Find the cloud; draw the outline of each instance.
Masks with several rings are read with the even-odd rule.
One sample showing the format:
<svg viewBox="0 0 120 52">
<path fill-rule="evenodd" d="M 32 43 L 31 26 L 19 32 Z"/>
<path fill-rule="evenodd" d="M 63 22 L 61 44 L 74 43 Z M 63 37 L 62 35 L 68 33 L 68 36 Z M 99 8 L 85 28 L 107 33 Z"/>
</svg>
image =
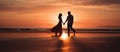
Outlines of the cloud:
<svg viewBox="0 0 120 52">
<path fill-rule="evenodd" d="M 31 6 L 31 7 L 35 6 L 44 5 L 52 5 L 56 4 L 54 5 L 58 4 L 62 4 L 62 6 L 64 2 L 60 0 L 0 0 L 0 4 L 9 5 L 15 6 L 19 6 L 23 7 L 23 6 L 27 7 Z"/>
<path fill-rule="evenodd" d="M 120 0 L 0 0 L 0 11 L 23 11 L 37 9 L 42 10 L 50 8 L 56 8 L 63 7 L 78 6 L 78 7 L 81 6 L 85 7 L 92 6 L 93 6 L 93 9 L 96 5 L 96 7 L 105 6 L 106 7 L 107 5 L 107 8 L 112 9 L 119 9 L 120 7 Z"/>
<path fill-rule="evenodd" d="M 17 6 L 26 6 L 26 7 L 30 6 L 34 6 L 45 5 L 63 5 L 61 6 L 69 5 L 69 4 L 81 6 L 82 5 L 86 6 L 89 5 L 120 5 L 120 0 L 0 0 L 0 4 L 8 5 Z"/>
<path fill-rule="evenodd" d="M 14 12 L 18 11 L 16 12 L 27 11 L 31 11 L 38 10 L 42 11 L 47 10 L 51 9 L 52 8 L 67 7 L 69 5 L 67 3 L 63 2 L 60 0 L 0 0 L 0 11 L 5 12 L 10 12 L 10 11 Z M 49 8 L 49 9 L 48 9 L 48 8 Z"/>
<path fill-rule="evenodd" d="M 14 6 L 2 5 L 0 3 L 0 13 L 4 13 L 9 12 L 7 13 L 11 12 L 10 13 L 12 12 L 20 14 L 29 14 L 36 13 L 45 12 L 55 8 L 56 8 L 58 7 L 47 5 L 41 5 L 33 7 L 22 7 L 16 6 L 18 7 Z M 49 9 L 48 10 L 48 8 L 49 8 Z"/>
<path fill-rule="evenodd" d="M 72 1 L 68 0 L 63 0 L 68 3 L 69 3 L 74 6 L 78 7 L 91 8 L 101 8 L 109 10 L 120 10 L 119 7 L 120 9 L 120 0 L 70 0 Z"/>
<path fill-rule="evenodd" d="M 71 1 L 67 0 L 65 1 L 75 5 L 120 5 L 120 0 L 77 0 Z"/>
</svg>

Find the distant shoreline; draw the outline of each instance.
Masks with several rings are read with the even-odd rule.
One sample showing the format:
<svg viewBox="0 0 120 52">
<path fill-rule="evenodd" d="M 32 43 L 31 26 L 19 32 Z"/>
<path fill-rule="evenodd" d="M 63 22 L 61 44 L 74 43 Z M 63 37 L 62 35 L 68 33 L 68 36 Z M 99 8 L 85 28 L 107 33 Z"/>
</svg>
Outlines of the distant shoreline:
<svg viewBox="0 0 120 52">
<path fill-rule="evenodd" d="M 49 28 L 0 28 L 0 33 L 2 33 L 2 32 L 4 33 L 7 32 L 5 33 L 9 32 L 7 33 L 12 32 L 25 33 L 40 33 L 51 32 Z M 120 29 L 76 29 L 77 33 L 120 33 Z M 63 30 L 67 32 L 67 29 L 63 29 Z"/>
</svg>

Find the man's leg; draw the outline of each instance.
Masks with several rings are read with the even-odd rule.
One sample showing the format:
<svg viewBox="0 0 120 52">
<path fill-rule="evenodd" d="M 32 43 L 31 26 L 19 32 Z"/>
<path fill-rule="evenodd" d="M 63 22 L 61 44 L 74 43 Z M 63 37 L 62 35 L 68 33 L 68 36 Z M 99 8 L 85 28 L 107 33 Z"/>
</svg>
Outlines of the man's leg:
<svg viewBox="0 0 120 52">
<path fill-rule="evenodd" d="M 71 29 L 74 33 L 74 37 L 76 32 L 73 28 L 74 27 L 71 27 Z"/>
<path fill-rule="evenodd" d="M 69 24 L 67 28 L 68 30 L 68 37 L 70 37 L 70 28 Z"/>
</svg>

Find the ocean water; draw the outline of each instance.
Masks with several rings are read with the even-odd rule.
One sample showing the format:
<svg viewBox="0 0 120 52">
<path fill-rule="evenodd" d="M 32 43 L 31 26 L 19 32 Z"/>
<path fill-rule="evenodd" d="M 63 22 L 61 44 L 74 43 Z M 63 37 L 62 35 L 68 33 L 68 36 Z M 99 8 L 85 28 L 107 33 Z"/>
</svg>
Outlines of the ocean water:
<svg viewBox="0 0 120 52">
<path fill-rule="evenodd" d="M 51 32 L 45 33 L 17 33 L 13 32 L 15 33 L 0 33 L 0 39 L 6 39 L 19 38 L 48 38 L 54 35 L 54 33 L 49 33 Z M 76 36 L 74 37 L 87 38 L 93 38 L 106 37 L 120 37 L 120 33 L 76 33 Z M 73 33 L 69 34 L 72 36 L 73 36 Z M 67 33 L 63 34 L 67 36 Z"/>
</svg>

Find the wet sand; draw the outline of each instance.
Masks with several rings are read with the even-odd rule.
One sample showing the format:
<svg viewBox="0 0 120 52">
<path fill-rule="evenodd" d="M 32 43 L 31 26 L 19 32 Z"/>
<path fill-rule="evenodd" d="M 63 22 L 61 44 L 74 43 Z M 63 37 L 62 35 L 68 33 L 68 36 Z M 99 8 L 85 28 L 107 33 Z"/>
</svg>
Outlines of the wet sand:
<svg viewBox="0 0 120 52">
<path fill-rule="evenodd" d="M 8 39 L 1 39 L 0 42 L 0 52 L 120 52 L 120 37 L 103 37 L 97 38 L 99 37 L 93 38 L 84 38 L 76 37 L 72 37 L 65 39 L 58 38 L 54 37 L 51 37 L 47 38 L 24 38 Z"/>
</svg>

